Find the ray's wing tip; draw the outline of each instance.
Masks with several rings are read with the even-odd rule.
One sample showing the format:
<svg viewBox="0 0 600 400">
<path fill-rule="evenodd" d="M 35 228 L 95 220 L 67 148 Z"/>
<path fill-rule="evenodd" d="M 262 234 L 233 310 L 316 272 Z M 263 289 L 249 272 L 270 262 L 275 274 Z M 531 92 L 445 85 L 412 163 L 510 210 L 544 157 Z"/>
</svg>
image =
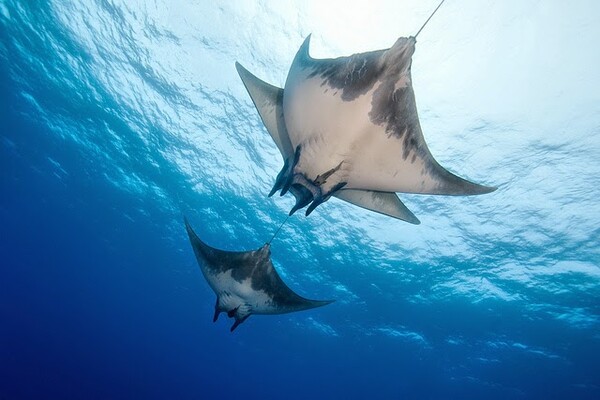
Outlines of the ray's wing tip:
<svg viewBox="0 0 600 400">
<path fill-rule="evenodd" d="M 193 230 L 191 226 L 187 217 L 185 216 L 183 217 L 185 228 L 186 226 L 186 231 L 191 232 L 193 232 Z"/>
<path fill-rule="evenodd" d="M 236 60 L 235 63 L 235 67 L 239 74 L 240 74 L 247 71 L 247 69 Z"/>
<path fill-rule="evenodd" d="M 305 56 L 306 58 L 310 59 L 312 58 L 309 53 L 310 44 L 312 35 L 312 33 L 309 33 L 304 40 L 304 41 L 301 46 L 299 52 Z"/>
<path fill-rule="evenodd" d="M 477 192 L 473 194 L 485 194 L 493 192 L 497 190 L 499 188 L 495 186 L 493 186 L 477 185 Z"/>
<path fill-rule="evenodd" d="M 421 221 L 417 218 L 415 214 L 411 212 L 407 207 L 400 215 L 395 216 L 396 218 L 414 225 L 420 225 Z"/>
<path fill-rule="evenodd" d="M 333 303 L 337 300 L 315 300 L 311 301 L 313 308 L 322 307 Z"/>
<path fill-rule="evenodd" d="M 453 190 L 451 189 L 449 194 L 452 195 L 464 196 L 479 195 L 485 194 L 493 192 L 499 188 L 494 186 L 489 186 L 483 185 L 466 180 L 463 179 L 463 182 L 457 187 Z"/>
<path fill-rule="evenodd" d="M 401 208 L 400 206 L 396 213 L 388 214 L 382 214 L 385 215 L 389 215 L 401 221 L 402 221 L 415 225 L 420 225 L 421 221 L 416 217 L 416 215 L 400 202 Z"/>
<path fill-rule="evenodd" d="M 406 222 L 407 222 L 414 225 L 420 225 L 421 223 L 421 221 L 416 217 L 413 218 L 415 219 L 406 220 Z"/>
<path fill-rule="evenodd" d="M 389 216 L 397 220 L 409 223 L 415 225 L 419 225 L 422 223 L 421 222 L 414 214 L 408 215 L 403 214 L 399 215 L 395 214 L 387 214 L 379 213 L 385 216 Z"/>
<path fill-rule="evenodd" d="M 335 302 L 335 300 L 316 300 L 304 299 L 303 304 L 300 304 L 296 306 L 295 311 L 300 311 L 313 309 L 323 307 Z"/>
<path fill-rule="evenodd" d="M 193 246 L 195 242 L 199 242 L 203 243 L 193 229 L 188 219 L 184 215 L 184 222 L 187 234 L 188 234 L 189 239 L 192 243 Z"/>
<path fill-rule="evenodd" d="M 235 67 L 238 73 L 238 74 L 242 80 L 242 81 L 245 85 L 246 83 L 244 80 L 244 78 L 252 74 L 241 64 L 237 61 L 235 63 Z"/>
</svg>

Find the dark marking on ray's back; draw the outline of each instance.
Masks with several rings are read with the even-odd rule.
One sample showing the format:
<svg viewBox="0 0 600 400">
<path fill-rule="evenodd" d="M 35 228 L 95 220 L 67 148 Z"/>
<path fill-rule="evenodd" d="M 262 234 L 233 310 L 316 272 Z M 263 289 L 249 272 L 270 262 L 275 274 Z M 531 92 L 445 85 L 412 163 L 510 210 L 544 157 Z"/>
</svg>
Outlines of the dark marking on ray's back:
<svg viewBox="0 0 600 400">
<path fill-rule="evenodd" d="M 306 42 L 299 53 L 297 61 L 302 67 L 310 70 L 308 77 L 311 78 L 318 76 L 324 80 L 322 85 L 326 85 L 333 89 L 337 89 L 341 91 L 341 99 L 344 101 L 353 101 L 358 97 L 367 93 L 373 86 L 378 79 L 382 71 L 380 60 L 384 50 L 375 51 L 369 52 L 331 59 L 323 59 L 317 60 L 310 57 L 308 53 L 308 42 Z"/>
<path fill-rule="evenodd" d="M 410 43 L 406 43 L 407 38 L 401 38 L 392 48 L 386 51 L 385 57 L 385 72 L 380 76 L 381 83 L 373 94 L 372 107 L 369 113 L 370 120 L 375 124 L 385 126 L 385 130 L 388 136 L 404 140 L 404 149 L 402 157 L 405 161 L 411 152 L 424 156 L 425 148 L 420 149 L 419 144 L 422 140 L 420 132 L 420 127 L 411 77 L 412 49 Z M 397 83 L 404 78 L 405 86 L 396 88 Z"/>
</svg>

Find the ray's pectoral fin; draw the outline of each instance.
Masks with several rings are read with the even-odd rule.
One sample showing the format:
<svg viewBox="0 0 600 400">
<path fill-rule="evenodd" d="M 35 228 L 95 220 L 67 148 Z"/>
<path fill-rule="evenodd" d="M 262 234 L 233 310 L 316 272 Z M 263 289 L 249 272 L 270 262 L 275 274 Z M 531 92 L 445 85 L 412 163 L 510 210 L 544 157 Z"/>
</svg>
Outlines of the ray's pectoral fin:
<svg viewBox="0 0 600 400">
<path fill-rule="evenodd" d="M 391 48 L 382 53 L 378 67 L 380 85 L 370 93 L 369 109 L 364 123 L 367 128 L 354 134 L 369 139 L 369 146 L 354 154 L 353 161 L 353 172 L 349 179 L 349 187 L 388 192 L 402 192 L 420 194 L 453 195 L 459 196 L 489 193 L 496 189 L 468 181 L 446 170 L 433 157 L 425 141 L 419 120 L 414 90 L 412 86 L 411 65 L 415 42 L 414 38 L 400 38 Z"/>
<path fill-rule="evenodd" d="M 484 194 L 492 192 L 496 190 L 496 187 L 482 185 L 470 181 L 452 173 L 443 167 L 431 156 L 426 162 L 426 166 L 429 170 L 429 184 L 432 189 L 429 189 L 432 194 L 453 195 L 457 196 L 476 195 Z"/>
<path fill-rule="evenodd" d="M 269 84 L 259 79 L 251 73 L 240 64 L 236 62 L 235 65 L 239 75 L 253 102 L 268 132 L 271 136 L 285 160 L 293 154 L 294 150 L 289 138 L 285 125 L 283 114 L 283 89 L 277 87 Z"/>
</svg>

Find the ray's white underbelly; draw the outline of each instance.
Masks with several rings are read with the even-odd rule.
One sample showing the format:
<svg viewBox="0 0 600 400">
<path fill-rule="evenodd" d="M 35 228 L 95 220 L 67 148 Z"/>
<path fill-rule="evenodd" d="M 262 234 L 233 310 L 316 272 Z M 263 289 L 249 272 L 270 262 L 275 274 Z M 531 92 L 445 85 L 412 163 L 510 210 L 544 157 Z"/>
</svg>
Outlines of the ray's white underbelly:
<svg viewBox="0 0 600 400">
<path fill-rule="evenodd" d="M 367 93 L 350 102 L 346 102 L 341 99 L 341 92 L 331 88 L 326 85 L 321 86 L 321 79 L 312 78 L 300 86 L 292 86 L 289 93 L 284 96 L 284 116 L 290 139 L 294 148 L 300 144 L 302 149 L 300 160 L 297 165 L 299 170 L 303 172 L 311 179 L 343 163 L 332 182 L 341 182 L 353 170 L 352 162 L 356 154 L 364 150 L 368 144 L 368 136 L 363 133 L 374 126 L 369 120 L 368 113 L 371 107 L 370 101 L 371 93 Z"/>
<path fill-rule="evenodd" d="M 244 280 L 239 282 L 232 278 L 231 271 L 224 272 L 226 273 L 210 274 L 206 277 L 210 286 L 220 298 L 222 305 L 227 309 L 233 309 L 242 304 L 246 304 L 250 306 L 252 313 L 259 314 L 266 314 L 273 313 L 271 297 L 263 291 L 259 291 L 252 289 L 250 278 Z"/>
</svg>

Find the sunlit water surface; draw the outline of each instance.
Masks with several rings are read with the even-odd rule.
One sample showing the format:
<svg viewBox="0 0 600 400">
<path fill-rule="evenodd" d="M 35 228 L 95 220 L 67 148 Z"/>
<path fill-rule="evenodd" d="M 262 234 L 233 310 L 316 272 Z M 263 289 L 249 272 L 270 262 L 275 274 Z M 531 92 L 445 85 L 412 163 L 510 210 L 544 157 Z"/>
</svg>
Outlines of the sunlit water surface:
<svg viewBox="0 0 600 400">
<path fill-rule="evenodd" d="M 234 69 L 236 59 L 267 82 L 282 86 L 298 45 L 312 32 L 312 56 L 331 57 L 389 47 L 400 36 L 413 35 L 436 5 L 436 1 L 343 2 L 117 1 L 1 1 L 0 6 L 1 109 L 0 153 L 0 398 L 475 398 L 600 398 L 600 51 L 600 9 L 595 1 L 447 1 L 419 36 L 412 71 L 422 128 L 433 155 L 447 168 L 477 182 L 499 186 L 495 193 L 474 197 L 400 196 L 423 223 L 417 227 L 331 200 L 307 218 L 295 214 L 272 243 L 274 263 L 288 285 L 306 297 L 338 300 L 331 306 L 296 314 L 252 317 L 233 334 L 227 332 L 232 321 L 211 322 L 215 297 L 198 269 L 182 223 L 184 213 L 209 244 L 229 250 L 253 250 L 270 238 L 294 202 L 288 197 L 265 197 L 283 163 Z"/>
</svg>

